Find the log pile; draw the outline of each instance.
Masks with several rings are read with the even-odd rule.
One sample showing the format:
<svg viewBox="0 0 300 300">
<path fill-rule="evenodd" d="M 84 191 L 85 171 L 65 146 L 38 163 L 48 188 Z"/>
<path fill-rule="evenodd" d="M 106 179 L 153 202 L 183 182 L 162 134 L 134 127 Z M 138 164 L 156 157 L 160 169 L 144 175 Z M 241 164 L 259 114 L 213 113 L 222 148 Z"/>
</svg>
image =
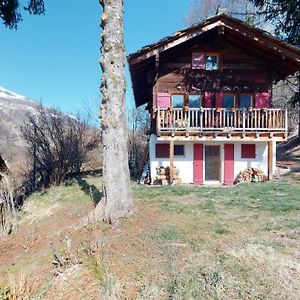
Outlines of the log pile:
<svg viewBox="0 0 300 300">
<path fill-rule="evenodd" d="M 267 180 L 267 178 L 261 170 L 256 168 L 247 168 L 246 170 L 242 171 L 239 173 L 234 181 L 234 184 L 237 184 L 243 182 L 258 182 Z"/>
<path fill-rule="evenodd" d="M 170 183 L 170 169 L 169 167 L 165 167 L 161 166 L 156 168 L 157 172 L 157 175 L 155 179 L 154 184 L 169 185 Z M 175 185 L 181 183 L 181 179 L 179 176 L 179 169 L 175 166 L 174 165 L 173 178 L 173 183 L 171 183 Z"/>
</svg>

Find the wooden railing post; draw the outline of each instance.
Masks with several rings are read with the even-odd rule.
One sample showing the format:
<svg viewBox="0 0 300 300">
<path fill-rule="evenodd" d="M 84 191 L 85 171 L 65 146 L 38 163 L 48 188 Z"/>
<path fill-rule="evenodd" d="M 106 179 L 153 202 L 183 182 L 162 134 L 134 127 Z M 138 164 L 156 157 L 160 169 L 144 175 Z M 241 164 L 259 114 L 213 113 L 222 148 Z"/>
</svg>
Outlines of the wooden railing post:
<svg viewBox="0 0 300 300">
<path fill-rule="evenodd" d="M 160 108 L 158 107 L 156 111 L 156 127 L 157 131 L 160 131 L 160 123 L 161 125 L 160 117 L 161 119 L 160 112 Z"/>
</svg>

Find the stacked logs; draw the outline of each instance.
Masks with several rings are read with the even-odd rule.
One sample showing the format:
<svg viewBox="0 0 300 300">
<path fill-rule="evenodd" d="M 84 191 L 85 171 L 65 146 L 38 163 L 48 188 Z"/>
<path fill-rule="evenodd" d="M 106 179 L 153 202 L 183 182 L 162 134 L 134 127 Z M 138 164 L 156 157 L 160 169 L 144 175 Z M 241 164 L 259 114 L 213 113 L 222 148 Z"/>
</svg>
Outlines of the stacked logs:
<svg viewBox="0 0 300 300">
<path fill-rule="evenodd" d="M 261 170 L 256 168 L 248 168 L 245 170 L 240 172 L 237 176 L 234 182 L 234 184 L 237 184 L 243 182 L 254 182 L 265 181 L 267 178 Z"/>
<path fill-rule="evenodd" d="M 169 167 L 165 167 L 161 166 L 156 168 L 157 172 L 157 175 L 155 179 L 154 184 L 157 184 L 166 185 L 170 184 L 170 169 Z M 174 165 L 173 178 L 173 183 L 171 183 L 175 185 L 181 183 L 181 179 L 179 176 L 179 169 L 175 166 Z"/>
</svg>

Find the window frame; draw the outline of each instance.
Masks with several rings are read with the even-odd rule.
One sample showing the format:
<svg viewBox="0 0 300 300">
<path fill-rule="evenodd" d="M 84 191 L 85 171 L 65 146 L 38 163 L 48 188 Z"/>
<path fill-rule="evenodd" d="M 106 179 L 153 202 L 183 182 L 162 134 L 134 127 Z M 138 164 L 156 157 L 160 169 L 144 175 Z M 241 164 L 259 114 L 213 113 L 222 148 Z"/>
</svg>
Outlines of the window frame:
<svg viewBox="0 0 300 300">
<path fill-rule="evenodd" d="M 237 98 L 237 94 L 231 93 L 223 93 L 222 98 L 222 108 L 228 109 L 235 108 L 236 108 Z M 229 107 L 228 108 L 224 106 L 224 96 L 233 96 L 233 106 Z"/>
<path fill-rule="evenodd" d="M 217 52 L 205 52 L 205 70 L 209 71 L 213 71 L 220 70 L 220 54 Z M 217 68 L 215 69 L 207 69 L 206 65 L 207 63 L 207 57 L 209 56 L 213 56 L 211 57 L 215 56 L 217 61 Z"/>
<path fill-rule="evenodd" d="M 250 96 L 250 106 L 248 107 L 253 107 L 253 100 L 254 98 L 252 93 L 240 93 L 238 99 L 239 97 L 238 105 L 240 106 L 237 108 L 241 108 L 241 96 Z M 248 108 L 247 106 L 246 108 Z"/>
<path fill-rule="evenodd" d="M 172 93 L 171 96 L 171 105 L 173 108 L 180 109 L 184 107 L 185 105 L 185 97 L 186 95 L 182 93 Z M 183 102 L 183 103 L 182 107 L 174 107 L 173 102 L 173 97 L 175 96 L 182 96 Z"/>
<path fill-rule="evenodd" d="M 185 145 L 183 144 L 174 144 L 174 156 L 183 156 L 184 158 L 185 154 Z M 178 147 L 182 147 L 182 154 L 176 154 L 175 152 L 175 148 L 177 148 Z"/>
<path fill-rule="evenodd" d="M 203 94 L 201 93 L 197 93 L 199 94 L 187 94 L 187 101 L 188 107 L 193 109 L 194 108 L 199 108 L 203 107 Z M 196 96 L 200 98 L 200 103 L 199 107 L 191 107 L 190 104 L 190 96 Z"/>
</svg>

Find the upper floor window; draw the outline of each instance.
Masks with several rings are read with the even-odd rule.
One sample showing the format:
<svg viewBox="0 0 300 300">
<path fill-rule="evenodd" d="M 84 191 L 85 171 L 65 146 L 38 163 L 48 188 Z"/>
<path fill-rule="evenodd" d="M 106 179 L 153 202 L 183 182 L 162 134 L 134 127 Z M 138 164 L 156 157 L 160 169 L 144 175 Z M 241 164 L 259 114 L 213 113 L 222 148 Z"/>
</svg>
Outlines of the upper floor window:
<svg viewBox="0 0 300 300">
<path fill-rule="evenodd" d="M 218 54 L 216 53 L 206 53 L 205 60 L 205 69 L 208 70 L 217 70 L 218 68 L 218 63 L 219 65 L 218 60 L 219 62 Z"/>
<path fill-rule="evenodd" d="M 215 52 L 193 52 L 192 55 L 192 69 L 212 70 L 218 70 L 219 68 L 219 54 Z"/>
<path fill-rule="evenodd" d="M 184 104 L 184 95 L 172 95 L 172 104 L 173 108 L 183 108 Z"/>
<path fill-rule="evenodd" d="M 240 108 L 248 108 L 253 106 L 252 103 L 252 95 L 248 94 L 240 94 L 239 100 L 239 104 Z"/>
<path fill-rule="evenodd" d="M 227 108 L 228 109 L 234 107 L 235 107 L 235 95 L 231 94 L 225 94 L 227 95 L 223 95 L 223 108 Z"/>
<path fill-rule="evenodd" d="M 202 105 L 202 99 L 201 95 L 189 95 L 189 107 L 192 108 L 200 108 Z"/>
</svg>

